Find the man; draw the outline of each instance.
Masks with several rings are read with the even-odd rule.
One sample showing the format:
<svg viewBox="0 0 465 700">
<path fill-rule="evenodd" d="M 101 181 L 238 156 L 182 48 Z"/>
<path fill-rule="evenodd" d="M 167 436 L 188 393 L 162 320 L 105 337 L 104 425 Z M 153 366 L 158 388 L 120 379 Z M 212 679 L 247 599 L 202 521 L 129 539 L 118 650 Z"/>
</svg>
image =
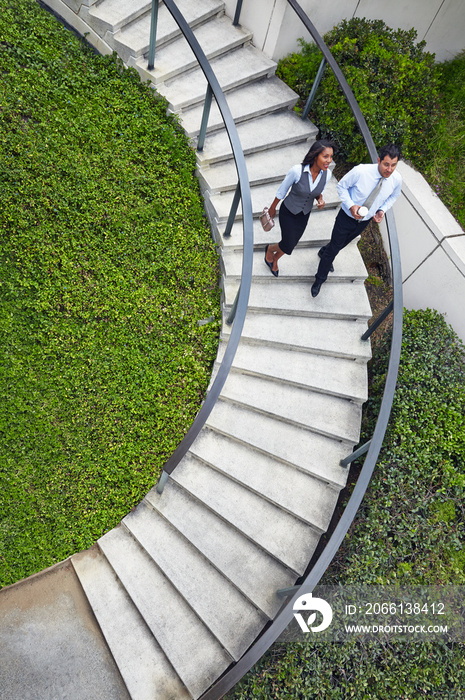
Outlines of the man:
<svg viewBox="0 0 465 700">
<path fill-rule="evenodd" d="M 401 175 L 395 170 L 401 155 L 398 146 L 391 144 L 383 147 L 379 152 L 377 164 L 361 164 L 356 166 L 343 177 L 336 186 L 342 205 L 334 224 L 330 242 L 319 250 L 320 262 L 311 291 L 313 297 L 317 296 L 330 271 L 334 271 L 332 263 L 337 254 L 349 243 L 360 234 L 372 218 L 377 223 L 381 222 L 386 212 L 393 204 L 400 194 L 402 182 Z M 368 208 L 368 212 L 363 216 L 358 215 L 358 211 L 363 204 Z"/>
</svg>

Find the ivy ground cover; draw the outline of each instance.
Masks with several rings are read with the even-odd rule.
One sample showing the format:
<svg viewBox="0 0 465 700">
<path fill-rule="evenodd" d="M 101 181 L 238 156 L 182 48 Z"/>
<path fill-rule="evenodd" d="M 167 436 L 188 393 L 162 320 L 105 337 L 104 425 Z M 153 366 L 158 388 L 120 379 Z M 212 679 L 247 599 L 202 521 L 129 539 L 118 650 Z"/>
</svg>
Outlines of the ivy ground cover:
<svg viewBox="0 0 465 700">
<path fill-rule="evenodd" d="M 89 546 L 114 525 L 153 487 L 161 468 L 190 425 L 204 396 L 217 347 L 219 320 L 218 264 L 194 171 L 195 156 L 175 118 L 166 115 L 166 103 L 140 81 L 135 72 L 124 70 L 115 57 L 99 57 L 32 0 L 0 0 L 0 285 L 0 585 L 7 585 Z"/>
</svg>

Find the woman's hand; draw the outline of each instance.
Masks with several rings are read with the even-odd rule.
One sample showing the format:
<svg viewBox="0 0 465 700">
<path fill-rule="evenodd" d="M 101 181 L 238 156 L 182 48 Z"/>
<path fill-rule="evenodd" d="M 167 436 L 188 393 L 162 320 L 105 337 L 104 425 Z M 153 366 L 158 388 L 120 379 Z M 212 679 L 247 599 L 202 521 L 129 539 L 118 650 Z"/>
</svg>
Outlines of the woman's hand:
<svg viewBox="0 0 465 700">
<path fill-rule="evenodd" d="M 321 193 L 320 195 L 317 199 L 317 205 L 318 209 L 321 209 L 325 206 L 325 202 Z"/>
<path fill-rule="evenodd" d="M 268 212 L 271 218 L 274 219 L 276 215 L 276 208 L 279 203 L 280 200 L 277 198 L 275 198 L 269 208 Z"/>
</svg>

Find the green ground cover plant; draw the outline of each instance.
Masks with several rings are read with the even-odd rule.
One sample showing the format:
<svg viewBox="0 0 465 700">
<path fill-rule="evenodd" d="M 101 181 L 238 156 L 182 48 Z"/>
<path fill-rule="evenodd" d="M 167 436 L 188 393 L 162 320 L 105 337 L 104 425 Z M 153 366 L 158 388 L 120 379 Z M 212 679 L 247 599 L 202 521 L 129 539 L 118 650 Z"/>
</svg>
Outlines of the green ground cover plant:
<svg viewBox="0 0 465 700">
<path fill-rule="evenodd" d="M 373 478 L 350 532 L 321 583 L 327 585 L 461 585 L 465 584 L 465 495 L 465 347 L 439 313 L 428 310 L 405 313 L 401 362 L 391 421 Z M 394 698 L 439 700 L 463 698 L 465 683 L 465 644 L 427 641 L 419 643 L 350 641 L 346 643 L 319 643 L 307 636 L 302 642 L 275 645 L 229 697 L 238 700 L 254 698 L 292 700 L 319 700 L 348 698 L 386 700 Z M 362 442 L 370 437 L 384 386 L 390 338 L 388 333 L 374 350 L 372 394 L 364 413 Z"/>
<path fill-rule="evenodd" d="M 161 468 L 191 424 L 205 393 L 217 347 L 220 319 L 217 260 L 195 174 L 195 155 L 176 119 L 166 114 L 166 103 L 114 57 L 99 57 L 33 0 L 0 0 L 0 299 L 0 437 L 0 585 L 9 584 L 90 545 L 124 516 L 154 484 Z"/>
</svg>

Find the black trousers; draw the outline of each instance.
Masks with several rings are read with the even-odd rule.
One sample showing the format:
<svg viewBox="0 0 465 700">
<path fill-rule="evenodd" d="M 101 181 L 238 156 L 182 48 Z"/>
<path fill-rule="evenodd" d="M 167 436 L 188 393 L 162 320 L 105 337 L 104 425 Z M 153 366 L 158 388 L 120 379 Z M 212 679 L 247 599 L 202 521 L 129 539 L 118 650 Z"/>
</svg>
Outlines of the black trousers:
<svg viewBox="0 0 465 700">
<path fill-rule="evenodd" d="M 358 221 L 349 216 L 341 209 L 337 215 L 333 228 L 330 242 L 322 248 L 322 255 L 316 275 L 316 281 L 322 283 L 326 280 L 332 264 L 338 253 L 361 233 L 368 224 L 371 219 L 364 221 Z"/>
</svg>

